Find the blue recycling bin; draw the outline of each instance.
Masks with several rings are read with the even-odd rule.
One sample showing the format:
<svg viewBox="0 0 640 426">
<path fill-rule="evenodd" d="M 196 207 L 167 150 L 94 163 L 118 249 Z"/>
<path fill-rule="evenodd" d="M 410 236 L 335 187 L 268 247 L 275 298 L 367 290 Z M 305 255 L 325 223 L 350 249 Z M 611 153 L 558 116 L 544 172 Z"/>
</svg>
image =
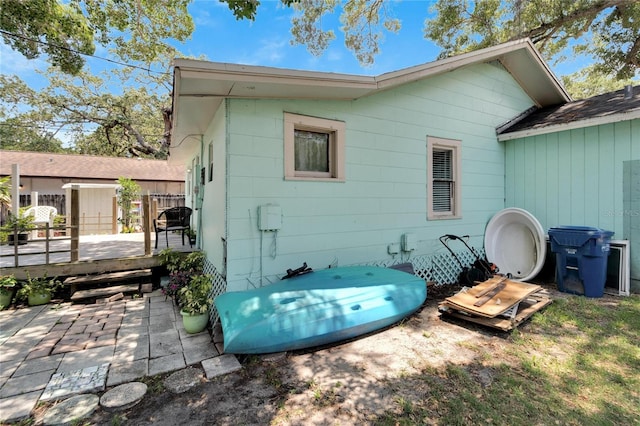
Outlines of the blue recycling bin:
<svg viewBox="0 0 640 426">
<path fill-rule="evenodd" d="M 551 245 L 551 251 L 556 254 L 556 277 L 558 289 L 563 292 L 578 294 L 594 298 L 603 296 L 607 272 L 607 262 L 610 249 L 610 242 L 613 232 L 592 227 L 580 226 L 560 226 L 558 227 L 550 228 L 548 233 Z"/>
</svg>

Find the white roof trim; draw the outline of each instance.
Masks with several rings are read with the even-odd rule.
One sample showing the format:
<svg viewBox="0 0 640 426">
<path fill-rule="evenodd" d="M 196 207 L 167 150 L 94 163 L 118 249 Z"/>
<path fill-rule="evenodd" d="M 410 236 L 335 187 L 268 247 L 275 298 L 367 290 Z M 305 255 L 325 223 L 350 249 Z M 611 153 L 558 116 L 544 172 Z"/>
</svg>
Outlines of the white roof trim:
<svg viewBox="0 0 640 426">
<path fill-rule="evenodd" d="M 500 134 L 498 136 L 498 141 L 505 141 L 534 136 L 588 127 L 615 123 L 617 122 L 628 121 L 640 118 L 640 109 L 627 112 L 619 113 L 606 116 L 574 121 L 566 123 L 551 125 L 538 128 L 527 129 L 510 133 Z"/>
<path fill-rule="evenodd" d="M 522 72 L 508 55 L 524 50 L 528 53 L 528 57 L 541 72 L 556 92 L 556 99 L 566 102 L 571 101 L 571 97 L 538 53 L 530 39 L 522 39 L 419 65 L 388 73 L 375 77 L 323 72 L 297 70 L 257 66 L 210 62 L 191 59 L 174 59 L 174 97 L 206 97 L 210 96 L 235 97 L 232 93 L 239 83 L 262 85 L 282 85 L 281 87 L 297 88 L 296 97 L 304 98 L 310 96 L 317 96 L 317 92 L 311 92 L 315 87 L 353 89 L 333 99 L 356 99 L 376 91 L 388 89 L 403 84 L 457 69 L 468 65 L 496 60 L 500 60 L 504 65 L 526 90 L 527 85 L 523 76 L 516 75 Z M 214 80 L 220 83 L 227 82 L 226 86 L 217 88 L 213 93 L 184 93 L 181 89 L 179 81 L 184 79 L 207 80 Z M 270 96 L 258 93 L 250 97 L 244 91 L 239 97 L 265 98 Z M 530 93 L 533 99 L 537 98 Z"/>
<path fill-rule="evenodd" d="M 116 190 L 122 186 L 119 184 L 108 184 L 86 183 L 67 183 L 62 186 L 62 189 L 68 189 L 72 188 L 85 189 L 89 188 L 94 189 L 112 189 Z"/>
</svg>

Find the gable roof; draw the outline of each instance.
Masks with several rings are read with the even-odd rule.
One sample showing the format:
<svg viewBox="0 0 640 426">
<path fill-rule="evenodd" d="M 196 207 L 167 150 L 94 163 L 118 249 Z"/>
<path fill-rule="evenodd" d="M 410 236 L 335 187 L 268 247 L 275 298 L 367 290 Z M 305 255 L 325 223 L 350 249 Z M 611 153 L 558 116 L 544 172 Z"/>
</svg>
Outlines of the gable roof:
<svg viewBox="0 0 640 426">
<path fill-rule="evenodd" d="M 541 57 L 529 39 L 523 39 L 376 76 L 364 76 L 210 62 L 190 59 L 174 59 L 173 104 L 173 127 L 170 159 L 176 159 L 176 155 L 185 147 L 193 148 L 193 144 L 202 143 L 199 139 L 206 129 L 224 98 L 261 98 L 353 100 L 415 81 L 455 70 L 470 65 L 498 61 L 508 70 L 537 106 L 543 107 L 565 103 L 572 99 Z"/>
<path fill-rule="evenodd" d="M 632 87 L 557 106 L 548 107 L 535 110 L 525 117 L 501 127 L 498 131 L 500 141 L 509 140 L 524 137 L 598 125 L 640 118 L 640 86 Z"/>
<path fill-rule="evenodd" d="M 0 150 L 0 176 L 6 176 L 11 175 L 12 164 L 20 164 L 20 176 L 62 178 L 105 179 L 114 180 L 122 176 L 138 181 L 172 181 L 183 182 L 185 174 L 183 164 L 170 164 L 165 160 L 140 159 L 96 156 Z"/>
</svg>

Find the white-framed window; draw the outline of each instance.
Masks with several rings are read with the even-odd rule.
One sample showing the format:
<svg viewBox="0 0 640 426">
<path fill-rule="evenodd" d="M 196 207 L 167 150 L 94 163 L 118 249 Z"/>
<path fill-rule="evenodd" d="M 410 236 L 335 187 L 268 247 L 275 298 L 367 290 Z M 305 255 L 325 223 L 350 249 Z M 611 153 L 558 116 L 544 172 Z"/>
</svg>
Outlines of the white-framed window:
<svg viewBox="0 0 640 426">
<path fill-rule="evenodd" d="M 432 137 L 427 137 L 427 151 L 428 213 L 428 220 L 461 218 L 461 141 Z"/>
<path fill-rule="evenodd" d="M 345 122 L 289 113 L 284 113 L 284 159 L 285 179 L 308 180 L 345 181 L 345 135 L 346 127 Z"/>
</svg>

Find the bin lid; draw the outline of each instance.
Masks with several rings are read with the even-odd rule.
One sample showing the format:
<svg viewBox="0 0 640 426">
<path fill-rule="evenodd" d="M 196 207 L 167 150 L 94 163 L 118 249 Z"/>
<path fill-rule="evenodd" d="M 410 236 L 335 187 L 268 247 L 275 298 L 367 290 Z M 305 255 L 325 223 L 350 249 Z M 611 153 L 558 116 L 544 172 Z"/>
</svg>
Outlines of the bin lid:
<svg viewBox="0 0 640 426">
<path fill-rule="evenodd" d="M 540 271 L 544 265 L 547 247 L 544 230 L 536 218 L 526 210 L 518 208 L 506 208 L 494 215 L 487 225 L 485 232 L 485 252 L 489 261 L 497 265 L 501 273 L 511 273 L 514 280 L 526 281 L 534 278 Z"/>
<path fill-rule="evenodd" d="M 560 225 L 562 226 L 553 227 L 549 229 L 549 233 L 573 232 L 592 235 L 599 234 L 605 236 L 608 234 L 613 235 L 613 232 L 601 229 L 596 227 L 584 226 L 580 226 Z"/>
<path fill-rule="evenodd" d="M 564 225 L 550 228 L 548 232 L 550 239 L 557 244 L 563 246 L 576 246 L 580 247 L 592 239 L 609 238 L 614 235 L 614 232 L 594 227 L 584 226 L 575 226 Z"/>
</svg>

